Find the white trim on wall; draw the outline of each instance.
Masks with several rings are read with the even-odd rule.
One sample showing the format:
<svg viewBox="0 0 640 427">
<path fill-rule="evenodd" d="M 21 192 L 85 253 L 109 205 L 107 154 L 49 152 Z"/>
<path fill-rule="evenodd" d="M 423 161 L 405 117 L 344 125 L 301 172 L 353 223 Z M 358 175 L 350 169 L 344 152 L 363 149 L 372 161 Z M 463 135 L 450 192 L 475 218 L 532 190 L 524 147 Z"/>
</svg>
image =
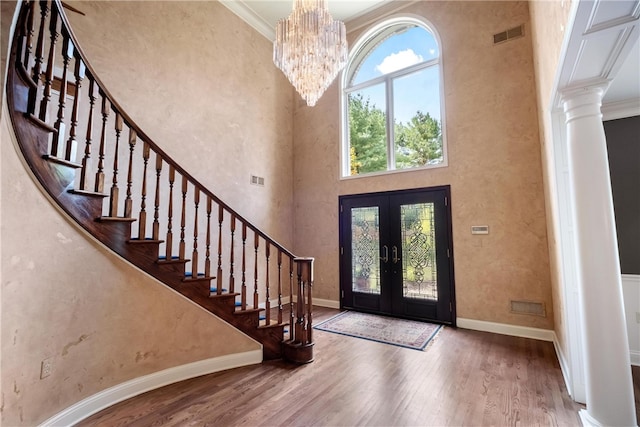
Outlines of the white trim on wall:
<svg viewBox="0 0 640 427">
<path fill-rule="evenodd" d="M 41 426 L 71 426 L 104 409 L 117 403 L 149 391 L 184 380 L 229 369 L 261 363 L 263 358 L 263 350 L 259 349 L 236 354 L 226 355 L 187 364 L 167 369 L 147 375 L 119 384 L 88 397 L 55 415 L 42 423 Z"/>
<path fill-rule="evenodd" d="M 313 305 L 315 305 L 323 307 L 336 309 L 340 309 L 340 302 L 338 301 L 326 299 L 316 298 L 314 296 L 313 301 Z M 297 302 L 297 295 L 293 295 L 293 302 Z M 288 297 L 283 298 L 283 304 L 285 303 L 285 298 L 286 300 L 287 304 L 289 302 Z"/>
<path fill-rule="evenodd" d="M 640 341 L 638 338 L 640 335 L 640 325 L 636 318 L 638 312 L 640 312 L 640 275 L 622 274 L 622 284 L 628 337 L 631 364 L 635 366 L 640 366 Z"/>
<path fill-rule="evenodd" d="M 553 342 L 556 340 L 555 333 L 553 330 L 544 329 L 498 323 L 457 317 L 457 327 L 464 329 L 476 330 L 477 331 L 488 332 L 505 335 L 535 339 L 544 341 Z"/>
</svg>

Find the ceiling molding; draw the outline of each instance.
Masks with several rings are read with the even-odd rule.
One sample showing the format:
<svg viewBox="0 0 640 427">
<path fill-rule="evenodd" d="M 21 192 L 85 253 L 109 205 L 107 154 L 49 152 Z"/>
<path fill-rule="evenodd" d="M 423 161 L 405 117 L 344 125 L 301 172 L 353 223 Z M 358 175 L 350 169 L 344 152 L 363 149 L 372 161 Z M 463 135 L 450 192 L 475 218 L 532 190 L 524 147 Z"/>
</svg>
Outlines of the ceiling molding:
<svg viewBox="0 0 640 427">
<path fill-rule="evenodd" d="M 220 0 L 220 3 L 243 20 L 262 35 L 271 41 L 275 40 L 275 29 L 252 9 L 243 2 L 242 1 L 228 0 Z"/>
<path fill-rule="evenodd" d="M 603 121 L 613 120 L 636 116 L 640 116 L 640 99 L 632 99 L 628 100 L 604 104 L 603 104 L 601 109 L 603 117 Z"/>
<path fill-rule="evenodd" d="M 372 24 L 381 19 L 397 12 L 409 6 L 419 2 L 421 0 L 413 0 L 409 1 L 405 0 L 393 0 L 380 6 L 375 6 L 364 11 L 360 14 L 351 18 L 344 23 L 347 28 L 347 33 L 355 31 Z"/>
<path fill-rule="evenodd" d="M 554 104 L 561 108 L 561 93 L 568 89 L 589 86 L 596 84 L 608 86 L 619 72 L 640 36 L 639 20 L 640 16 L 640 9 L 638 1 L 612 1 L 598 0 L 578 2 L 571 31 L 560 68 L 560 74 L 558 82 L 558 94 Z M 638 94 L 630 96 L 632 98 L 638 98 Z"/>
</svg>

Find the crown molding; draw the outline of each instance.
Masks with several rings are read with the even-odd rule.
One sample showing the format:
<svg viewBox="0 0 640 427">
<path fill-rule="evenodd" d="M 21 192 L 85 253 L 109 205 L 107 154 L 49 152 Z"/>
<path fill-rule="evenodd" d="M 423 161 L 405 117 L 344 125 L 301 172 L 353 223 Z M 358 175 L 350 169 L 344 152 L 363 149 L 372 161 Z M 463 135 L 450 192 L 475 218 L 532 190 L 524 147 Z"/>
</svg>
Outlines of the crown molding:
<svg viewBox="0 0 640 427">
<path fill-rule="evenodd" d="M 272 41 L 275 39 L 275 29 L 241 0 L 220 0 L 220 3 L 248 24 L 266 38 Z"/>
<path fill-rule="evenodd" d="M 603 117 L 603 121 L 613 120 L 636 116 L 640 116 L 640 99 L 633 99 L 615 102 L 603 104 L 601 108 Z"/>
</svg>

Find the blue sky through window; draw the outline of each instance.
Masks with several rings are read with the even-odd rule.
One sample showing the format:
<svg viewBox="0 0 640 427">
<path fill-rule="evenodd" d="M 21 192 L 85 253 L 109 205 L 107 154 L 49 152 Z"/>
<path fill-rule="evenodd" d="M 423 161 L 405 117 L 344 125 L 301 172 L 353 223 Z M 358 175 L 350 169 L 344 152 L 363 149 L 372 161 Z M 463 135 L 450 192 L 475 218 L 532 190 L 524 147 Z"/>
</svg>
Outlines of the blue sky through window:
<svg viewBox="0 0 640 427">
<path fill-rule="evenodd" d="M 439 48 L 433 35 L 423 27 L 415 26 L 405 30 L 391 35 L 374 48 L 361 64 L 351 84 L 358 84 L 391 72 L 402 69 L 415 64 L 431 60 L 439 56 Z M 440 119 L 439 73 L 437 68 L 423 70 L 394 81 L 394 102 L 395 118 L 397 122 L 407 122 L 414 116 L 417 111 L 428 112 L 436 119 Z M 376 96 L 371 96 L 371 102 L 383 111 L 385 108 L 384 92 Z"/>
</svg>

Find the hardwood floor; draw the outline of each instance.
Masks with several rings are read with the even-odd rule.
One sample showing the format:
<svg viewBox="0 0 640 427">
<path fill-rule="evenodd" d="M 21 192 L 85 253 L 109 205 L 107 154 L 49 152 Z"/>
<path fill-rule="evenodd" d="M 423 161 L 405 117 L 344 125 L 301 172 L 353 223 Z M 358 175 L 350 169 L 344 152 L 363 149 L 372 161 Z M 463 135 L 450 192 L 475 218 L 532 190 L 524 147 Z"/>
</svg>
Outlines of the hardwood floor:
<svg viewBox="0 0 640 427">
<path fill-rule="evenodd" d="M 295 366 L 275 361 L 199 377 L 149 392 L 111 407 L 82 422 L 78 426 L 183 426 L 187 425 L 244 426 L 341 426 L 364 425 L 396 426 L 515 425 L 553 425 L 580 426 L 578 411 L 582 406 L 572 401 L 567 393 L 552 343 L 473 331 L 445 327 L 424 352 L 315 330 L 315 361 L 309 365 Z M 318 307 L 313 315 L 316 323 L 333 315 L 338 311 Z"/>
</svg>

